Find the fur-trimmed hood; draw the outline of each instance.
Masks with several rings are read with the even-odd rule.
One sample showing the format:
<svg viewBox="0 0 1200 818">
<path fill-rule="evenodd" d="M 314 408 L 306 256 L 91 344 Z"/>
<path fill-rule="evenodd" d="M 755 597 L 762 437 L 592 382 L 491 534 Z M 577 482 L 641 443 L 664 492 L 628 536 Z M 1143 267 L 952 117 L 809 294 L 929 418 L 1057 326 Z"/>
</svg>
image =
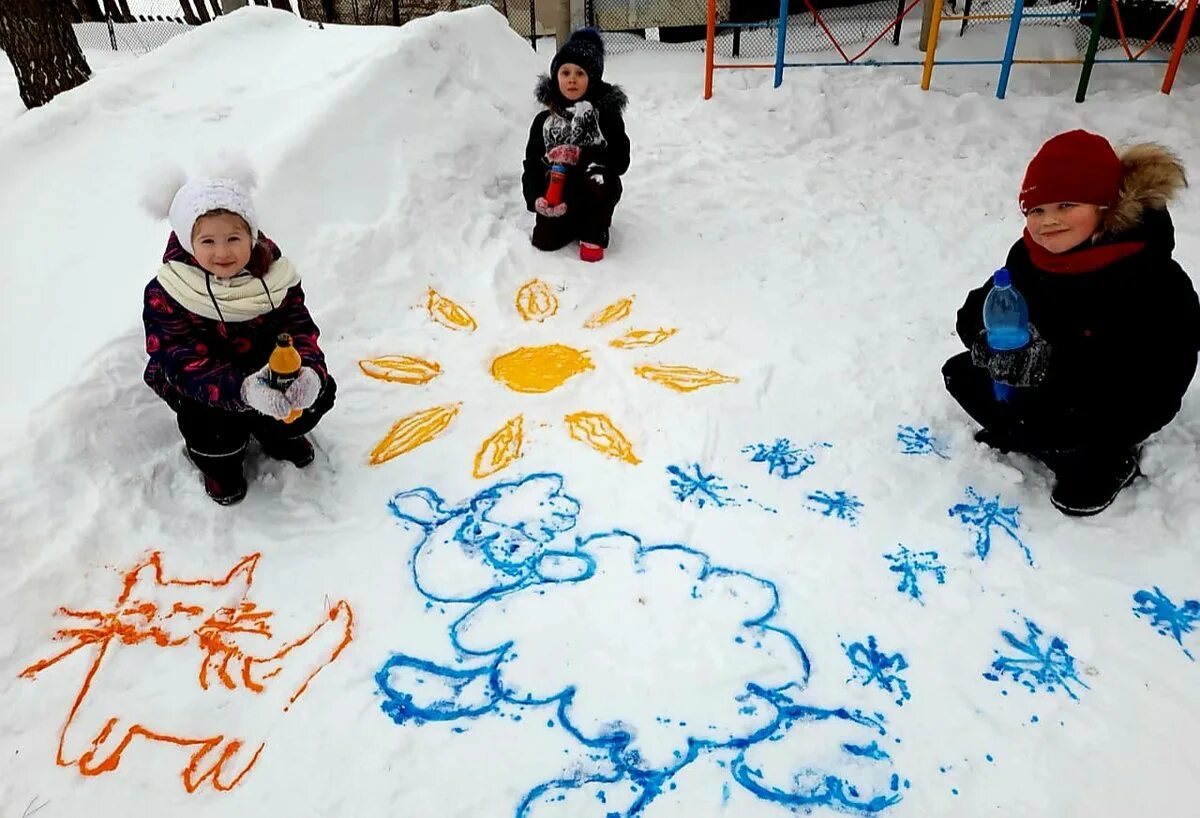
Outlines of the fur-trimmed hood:
<svg viewBox="0 0 1200 818">
<path fill-rule="evenodd" d="M 1130 146 L 1121 152 L 1122 176 L 1121 190 L 1116 204 L 1105 214 L 1102 231 L 1105 236 L 1116 236 L 1130 232 L 1142 224 L 1146 209 L 1164 210 L 1177 193 L 1188 184 L 1184 167 L 1178 156 L 1166 147 L 1151 142 Z"/>
<path fill-rule="evenodd" d="M 620 86 L 601 81 L 590 83 L 584 99 L 588 101 L 602 114 L 610 114 L 622 115 L 628 103 L 627 96 Z M 542 74 L 538 78 L 535 88 L 535 97 L 538 102 L 554 110 L 560 111 L 572 104 L 560 92 L 557 85 L 548 74 Z"/>
</svg>

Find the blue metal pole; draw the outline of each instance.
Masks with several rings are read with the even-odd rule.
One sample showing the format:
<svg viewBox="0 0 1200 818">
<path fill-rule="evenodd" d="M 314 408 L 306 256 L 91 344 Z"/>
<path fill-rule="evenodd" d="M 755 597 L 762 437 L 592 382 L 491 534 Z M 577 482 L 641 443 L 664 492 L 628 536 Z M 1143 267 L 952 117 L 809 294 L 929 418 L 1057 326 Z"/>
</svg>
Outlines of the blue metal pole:
<svg viewBox="0 0 1200 818">
<path fill-rule="evenodd" d="M 1014 57 L 1019 32 L 1019 28 L 1023 14 L 1023 0 L 1015 0 L 1013 13 L 1010 19 L 1010 24 L 1004 57 L 1001 66 L 996 95 L 998 99 L 1004 99 Z"/>
<path fill-rule="evenodd" d="M 776 56 L 774 86 L 776 88 L 780 87 L 783 81 L 784 67 L 784 55 L 786 44 L 788 9 L 789 0 L 780 0 L 780 6 L 777 35 L 777 52 Z"/>
</svg>

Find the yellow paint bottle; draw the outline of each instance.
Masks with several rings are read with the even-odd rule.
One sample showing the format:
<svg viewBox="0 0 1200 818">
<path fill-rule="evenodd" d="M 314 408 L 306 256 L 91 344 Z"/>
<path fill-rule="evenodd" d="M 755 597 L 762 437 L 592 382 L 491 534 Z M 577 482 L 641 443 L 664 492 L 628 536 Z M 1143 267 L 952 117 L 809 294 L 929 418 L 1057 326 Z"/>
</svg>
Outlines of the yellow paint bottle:
<svg viewBox="0 0 1200 818">
<path fill-rule="evenodd" d="M 298 378 L 302 364 L 301 357 L 294 347 L 292 337 L 286 333 L 282 333 L 277 336 L 277 344 L 269 359 L 269 378 L 268 382 L 271 387 L 280 391 L 285 391 Z M 292 423 L 301 415 L 303 410 L 293 408 L 287 417 L 283 419 L 283 423 Z"/>
</svg>

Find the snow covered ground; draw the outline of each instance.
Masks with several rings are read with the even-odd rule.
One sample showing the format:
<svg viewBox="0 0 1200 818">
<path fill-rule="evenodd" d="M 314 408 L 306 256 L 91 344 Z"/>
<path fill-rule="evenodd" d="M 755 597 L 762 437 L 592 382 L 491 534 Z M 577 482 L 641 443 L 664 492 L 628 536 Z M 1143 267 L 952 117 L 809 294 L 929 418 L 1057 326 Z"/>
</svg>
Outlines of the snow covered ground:
<svg viewBox="0 0 1200 818">
<path fill-rule="evenodd" d="M 1187 65 L 1171 98 L 1157 94 L 1160 69 L 1098 67 L 1087 104 L 1071 103 L 1075 68 L 1018 66 L 1006 102 L 993 99 L 994 69 L 939 68 L 932 93 L 918 90 L 916 69 L 793 71 L 776 91 L 768 71 L 719 73 L 715 100 L 703 102 L 697 53 L 613 55 L 605 76 L 627 87 L 634 157 L 608 258 L 597 267 L 530 249 L 518 175 L 540 58 L 488 8 L 434 17 L 397 29 L 312 28 L 289 15 L 249 8 L 135 59 L 124 57 L 43 109 L 21 114 L 11 73 L 0 79 L 0 246 L 4 247 L 0 554 L 9 567 L 0 589 L 0 802 L 15 814 L 119 816 L 133 808 L 175 816 L 274 814 L 337 816 L 785 816 L 790 809 L 911 816 L 1187 814 L 1200 772 L 1194 745 L 1200 722 L 1200 555 L 1200 396 L 1194 388 L 1176 422 L 1147 445 L 1141 479 L 1102 517 L 1069 521 L 1050 507 L 1045 469 L 974 445 L 971 425 L 940 387 L 940 362 L 958 349 L 953 311 L 1000 262 L 1022 226 L 1015 195 L 1026 161 L 1049 134 L 1084 126 L 1120 141 L 1161 140 L 1200 168 L 1199 71 Z M 231 510 L 212 505 L 185 459 L 170 413 L 142 383 L 141 289 L 155 269 L 168 229 L 138 209 L 139 191 L 160 158 L 195 165 L 223 146 L 245 151 L 261 175 L 259 207 L 266 229 L 299 265 L 340 395 L 316 434 L 318 462 L 304 472 L 250 455 L 251 495 Z M 585 354 L 592 366 L 546 394 L 520 394 L 491 377 L 492 361 L 513 350 L 554 344 Z M 369 456 L 397 421 L 426 410 L 450 423 L 427 443 L 375 466 Z M 358 362 L 388 356 L 420 358 L 418 384 L 366 378 Z M 1200 252 L 1192 193 L 1177 204 L 1178 258 L 1195 272 Z M 471 473 L 502 447 L 484 443 L 520 426 L 521 458 L 483 479 Z M 996 53 L 995 34 L 983 30 L 945 48 Z M 1033 31 L 1025 48 L 1068 49 L 1069 34 Z"/>
</svg>

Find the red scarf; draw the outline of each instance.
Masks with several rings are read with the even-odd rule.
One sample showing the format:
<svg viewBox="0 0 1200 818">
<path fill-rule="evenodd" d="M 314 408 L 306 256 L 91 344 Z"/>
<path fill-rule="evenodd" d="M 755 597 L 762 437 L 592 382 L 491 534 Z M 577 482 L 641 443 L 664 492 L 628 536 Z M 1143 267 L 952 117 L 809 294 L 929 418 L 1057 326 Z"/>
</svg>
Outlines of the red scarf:
<svg viewBox="0 0 1200 818">
<path fill-rule="evenodd" d="M 1023 235 L 1024 244 L 1035 267 L 1050 273 L 1059 274 L 1077 274 L 1094 272 L 1138 253 L 1146 247 L 1145 242 L 1129 241 L 1087 246 L 1059 254 L 1052 253 L 1034 241 L 1027 228 Z"/>
</svg>

